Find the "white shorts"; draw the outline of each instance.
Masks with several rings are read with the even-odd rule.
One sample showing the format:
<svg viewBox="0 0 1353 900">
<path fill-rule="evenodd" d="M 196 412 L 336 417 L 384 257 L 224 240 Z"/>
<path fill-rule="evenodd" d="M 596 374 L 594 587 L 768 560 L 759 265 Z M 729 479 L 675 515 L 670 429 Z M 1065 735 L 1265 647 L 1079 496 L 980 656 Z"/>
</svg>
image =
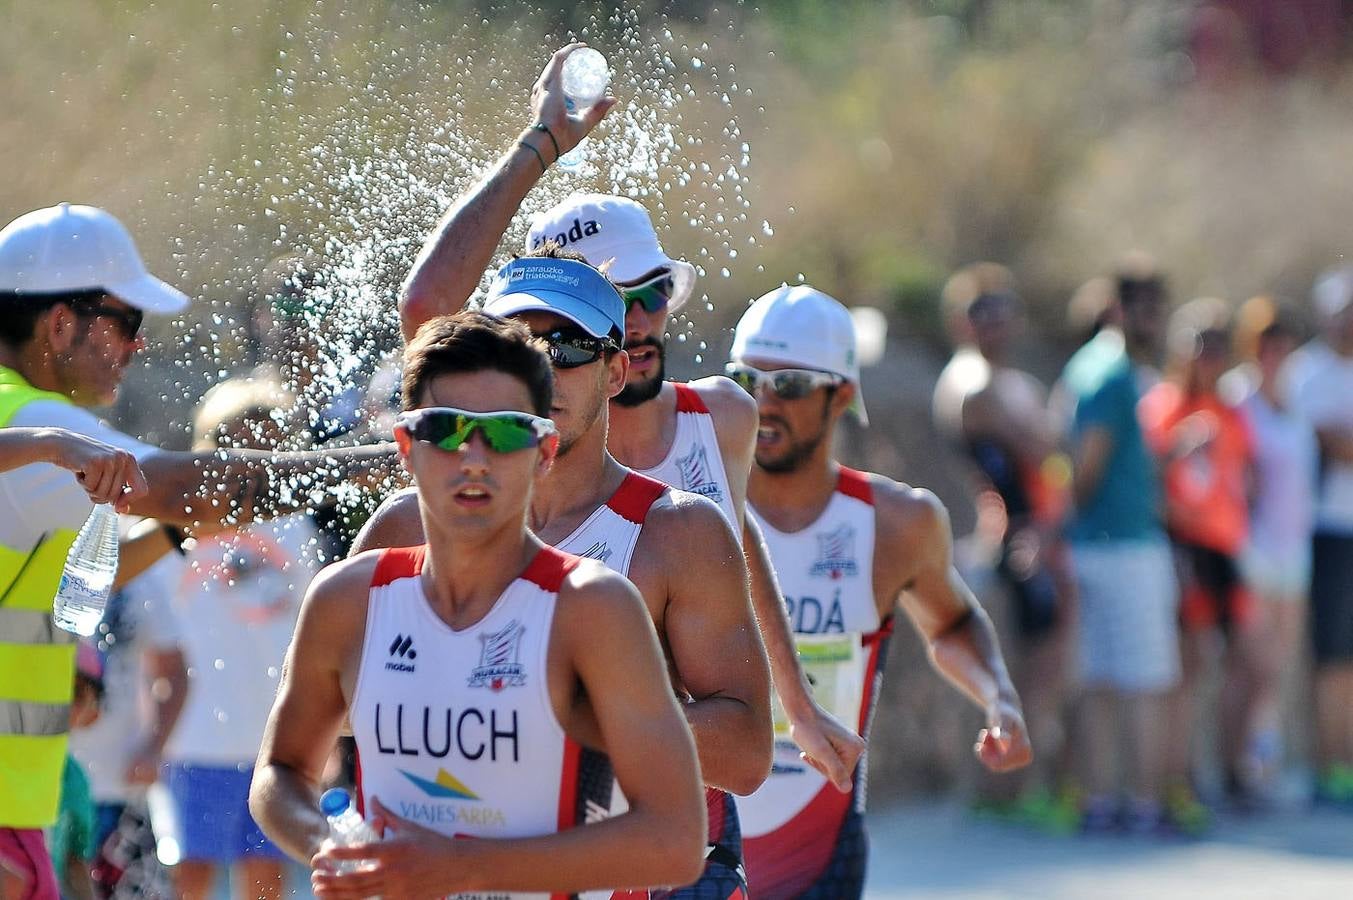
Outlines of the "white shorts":
<svg viewBox="0 0 1353 900">
<path fill-rule="evenodd" d="M 1240 569 L 1246 582 L 1256 595 L 1263 599 L 1301 600 L 1309 594 L 1312 569 L 1310 545 L 1308 544 L 1284 552 L 1261 548 L 1254 545 L 1247 546 L 1239 558 Z"/>
<path fill-rule="evenodd" d="M 1179 593 L 1170 550 L 1165 540 L 1074 542 L 1071 552 L 1079 594 L 1079 674 L 1084 685 L 1138 693 L 1158 693 L 1174 687 L 1180 675 L 1178 609 Z"/>
</svg>

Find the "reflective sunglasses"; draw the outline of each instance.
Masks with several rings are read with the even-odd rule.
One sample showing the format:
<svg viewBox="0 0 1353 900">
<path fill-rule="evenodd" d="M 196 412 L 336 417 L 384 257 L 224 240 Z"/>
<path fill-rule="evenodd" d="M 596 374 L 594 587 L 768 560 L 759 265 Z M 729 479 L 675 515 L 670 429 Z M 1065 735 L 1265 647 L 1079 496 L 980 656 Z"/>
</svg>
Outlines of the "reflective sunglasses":
<svg viewBox="0 0 1353 900">
<path fill-rule="evenodd" d="M 816 370 L 800 369 L 786 369 L 763 371 L 750 366 L 730 362 L 725 367 L 725 374 L 754 397 L 760 388 L 767 385 L 775 396 L 783 400 L 794 400 L 803 398 L 816 389 L 824 386 L 835 387 L 843 381 L 840 375 Z"/>
<path fill-rule="evenodd" d="M 579 329 L 566 328 L 537 334 L 534 336 L 546 343 L 549 356 L 554 367 L 560 369 L 570 369 L 593 363 L 605 353 L 619 350 L 618 345 L 609 338 L 597 338 Z"/>
<path fill-rule="evenodd" d="M 665 308 L 670 301 L 674 288 L 675 279 L 670 272 L 666 272 L 635 286 L 618 286 L 627 310 L 635 303 L 639 303 L 646 312 L 655 313 Z"/>
<path fill-rule="evenodd" d="M 543 438 L 556 432 L 552 420 L 517 411 L 501 411 L 478 413 L 447 407 L 431 407 L 401 413 L 396 421 L 416 440 L 432 444 L 445 451 L 456 451 L 466 444 L 476 430 L 480 431 L 491 450 L 497 453 L 509 453 L 538 446 Z"/>
</svg>

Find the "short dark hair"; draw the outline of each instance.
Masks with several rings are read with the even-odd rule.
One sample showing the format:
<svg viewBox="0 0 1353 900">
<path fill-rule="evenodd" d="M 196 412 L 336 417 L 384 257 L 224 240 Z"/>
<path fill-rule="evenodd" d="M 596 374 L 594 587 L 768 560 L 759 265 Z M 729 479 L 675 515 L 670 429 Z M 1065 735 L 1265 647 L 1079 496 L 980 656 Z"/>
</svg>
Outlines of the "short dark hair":
<svg viewBox="0 0 1353 900">
<path fill-rule="evenodd" d="M 33 338 L 37 321 L 46 311 L 59 304 L 69 305 L 77 311 L 98 304 L 108 293 L 100 288 L 75 291 L 40 293 L 7 291 L 0 294 L 0 309 L 4 310 L 0 318 L 0 342 L 14 348 L 20 347 Z"/>
<path fill-rule="evenodd" d="M 464 310 L 454 314 L 436 317 L 423 324 L 405 350 L 402 383 L 402 403 L 405 411 L 416 408 L 428 384 L 436 377 L 450 373 L 466 373 L 488 370 L 498 371 L 521 379 L 528 389 L 535 414 L 547 418 L 552 405 L 553 371 L 549 356 L 525 326 L 518 322 L 489 315 L 477 310 Z"/>
</svg>

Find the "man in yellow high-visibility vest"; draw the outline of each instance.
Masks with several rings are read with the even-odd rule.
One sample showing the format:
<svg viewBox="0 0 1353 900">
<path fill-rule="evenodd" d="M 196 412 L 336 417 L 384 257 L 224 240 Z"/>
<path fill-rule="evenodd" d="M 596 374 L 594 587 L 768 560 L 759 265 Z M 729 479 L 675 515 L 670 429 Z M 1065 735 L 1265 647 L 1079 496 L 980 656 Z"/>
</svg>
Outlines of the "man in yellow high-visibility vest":
<svg viewBox="0 0 1353 900">
<path fill-rule="evenodd" d="M 339 481 L 385 479 L 398 468 L 393 444 L 311 453 L 270 453 L 259 451 L 170 452 L 139 442 L 102 422 L 85 408 L 111 404 L 133 355 L 145 345 L 139 331 L 144 314 L 173 314 L 187 307 L 187 296 L 147 272 L 129 233 L 117 219 L 101 209 L 65 203 L 22 215 L 0 230 L 0 428 L 64 428 L 131 453 L 145 475 L 144 492 L 127 465 L 124 480 L 139 494 L 121 505 L 175 526 L 206 522 L 238 524 L 311 506 Z M 53 626 L 51 609 L 67 552 L 92 503 L 78 479 L 61 467 L 39 462 L 0 475 L 0 876 L 17 874 L 23 885 L 17 896 L 39 900 L 58 897 L 40 829 L 54 822 L 65 755 L 74 667 L 73 638 Z M 161 536 L 168 551 L 172 533 Z"/>
</svg>

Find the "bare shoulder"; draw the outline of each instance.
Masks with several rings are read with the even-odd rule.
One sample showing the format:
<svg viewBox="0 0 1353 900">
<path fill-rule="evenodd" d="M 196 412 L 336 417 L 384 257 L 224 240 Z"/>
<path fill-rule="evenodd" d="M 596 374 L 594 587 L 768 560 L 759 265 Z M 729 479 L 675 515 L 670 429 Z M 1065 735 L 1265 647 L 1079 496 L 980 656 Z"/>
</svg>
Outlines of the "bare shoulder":
<svg viewBox="0 0 1353 900">
<path fill-rule="evenodd" d="M 322 569 L 311 582 L 306 595 L 302 615 L 303 623 L 321 632 L 330 639 L 341 636 L 359 635 L 364 628 L 370 588 L 380 556 L 379 551 L 371 551 L 338 561 Z"/>
<path fill-rule="evenodd" d="M 877 525 L 880 539 L 905 542 L 914 547 L 917 542 L 942 538 L 947 545 L 949 538 L 949 517 L 946 507 L 932 491 L 903 483 L 871 472 L 868 476 L 873 491 Z"/>
<path fill-rule="evenodd" d="M 651 535 L 665 544 L 680 544 L 681 548 L 703 547 L 706 553 L 718 545 L 710 542 L 722 540 L 722 535 L 727 535 L 727 539 L 736 543 L 736 538 L 727 520 L 717 505 L 704 496 L 670 487 L 653 503 L 645 520 L 643 535 Z"/>
<path fill-rule="evenodd" d="M 715 375 L 688 382 L 689 387 L 696 392 L 709 410 L 719 430 L 732 429 L 754 432 L 758 421 L 757 405 L 755 399 L 730 379 L 721 375 Z"/>
<path fill-rule="evenodd" d="M 567 622 L 577 623 L 587 635 L 595 635 L 598 629 L 607 629 L 619 618 L 637 617 L 636 621 L 643 623 L 651 622 L 647 608 L 637 589 L 628 579 L 595 560 L 585 558 L 565 576 L 558 593 L 559 603 L 557 615 L 565 616 Z"/>
<path fill-rule="evenodd" d="M 399 546 L 412 546 L 422 543 L 424 538 L 416 488 L 411 487 L 399 491 L 386 498 L 363 526 L 353 545 L 353 553 L 379 548 Z"/>
</svg>

